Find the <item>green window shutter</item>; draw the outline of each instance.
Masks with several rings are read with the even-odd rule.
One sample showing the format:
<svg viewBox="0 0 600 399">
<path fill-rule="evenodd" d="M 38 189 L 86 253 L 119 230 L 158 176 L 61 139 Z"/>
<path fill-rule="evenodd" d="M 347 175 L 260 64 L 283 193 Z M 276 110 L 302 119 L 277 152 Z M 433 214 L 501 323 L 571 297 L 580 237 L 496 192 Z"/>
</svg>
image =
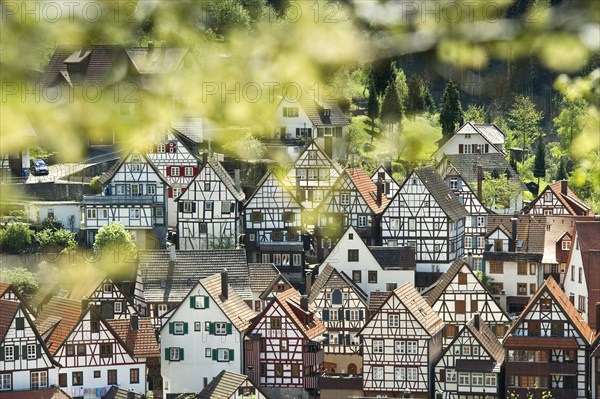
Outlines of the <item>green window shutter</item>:
<svg viewBox="0 0 600 399">
<path fill-rule="evenodd" d="M 175 323 L 171 322 L 169 324 L 169 334 L 174 334 L 174 324 Z"/>
<path fill-rule="evenodd" d="M 209 308 L 209 298 L 208 296 L 204 296 L 204 308 Z"/>
<path fill-rule="evenodd" d="M 37 358 L 41 358 L 42 356 L 42 348 L 40 344 L 37 344 L 36 347 L 36 356 Z"/>
<path fill-rule="evenodd" d="M 190 306 L 191 308 L 195 308 L 195 302 L 196 298 L 193 294 L 191 297 L 190 295 Z"/>
<path fill-rule="evenodd" d="M 231 335 L 232 333 L 232 325 L 231 323 L 227 323 L 226 328 L 226 333 L 227 335 Z"/>
<path fill-rule="evenodd" d="M 179 348 L 179 360 L 182 361 L 184 360 L 184 348 Z"/>
<path fill-rule="evenodd" d="M 4 361 L 5 357 L 5 351 L 4 346 L 1 346 L 0 349 L 0 361 Z"/>
<path fill-rule="evenodd" d="M 212 360 L 217 361 L 218 359 L 218 351 L 217 349 L 213 349 L 212 352 Z"/>
<path fill-rule="evenodd" d="M 233 361 L 234 359 L 234 351 L 235 350 L 231 349 L 229 351 L 229 361 Z"/>
<path fill-rule="evenodd" d="M 185 322 L 183 324 L 183 332 L 184 334 L 188 334 L 188 324 L 189 323 Z"/>
<path fill-rule="evenodd" d="M 170 350 L 169 348 L 165 348 L 165 360 L 170 360 Z"/>
<path fill-rule="evenodd" d="M 27 345 L 22 345 L 21 355 L 22 359 L 27 359 Z"/>
<path fill-rule="evenodd" d="M 19 359 L 19 348 L 21 348 L 17 345 L 15 345 L 14 348 L 14 358 L 15 360 Z"/>
<path fill-rule="evenodd" d="M 210 322 L 209 325 L 209 335 L 214 335 L 215 333 L 215 324 L 212 322 Z"/>
</svg>

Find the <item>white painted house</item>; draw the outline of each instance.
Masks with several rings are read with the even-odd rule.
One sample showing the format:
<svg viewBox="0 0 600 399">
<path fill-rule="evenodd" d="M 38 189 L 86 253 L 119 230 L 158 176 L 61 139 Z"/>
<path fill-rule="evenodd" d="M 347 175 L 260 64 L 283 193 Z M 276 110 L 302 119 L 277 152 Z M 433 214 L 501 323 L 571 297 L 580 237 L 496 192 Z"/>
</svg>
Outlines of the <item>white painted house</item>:
<svg viewBox="0 0 600 399">
<path fill-rule="evenodd" d="M 200 392 L 223 370 L 239 373 L 243 371 L 244 334 L 255 314 L 229 284 L 229 273 L 225 270 L 221 272 L 200 280 L 167 319 L 161 330 L 161 373 L 163 377 L 163 390 L 166 395 L 188 392 Z"/>
<path fill-rule="evenodd" d="M 51 217 L 61 222 L 64 228 L 72 232 L 77 232 L 80 230 L 81 220 L 81 203 L 74 201 L 29 201 L 24 203 L 24 208 L 28 219 L 32 221 L 35 224 L 40 224 L 46 219 Z"/>
<path fill-rule="evenodd" d="M 444 154 L 477 154 L 500 153 L 504 154 L 504 149 L 505 135 L 495 124 L 480 124 L 469 121 L 459 128 L 450 138 L 443 142 L 434 154 L 437 163 L 440 162 Z"/>
<path fill-rule="evenodd" d="M 368 295 L 374 291 L 392 291 L 399 286 L 407 282 L 414 285 L 415 273 L 415 256 L 413 248 L 409 247 L 368 247 L 361 239 L 354 227 L 350 226 L 343 235 L 327 257 L 323 262 L 321 267 L 330 265 L 340 272 L 344 273 L 363 291 Z"/>
</svg>

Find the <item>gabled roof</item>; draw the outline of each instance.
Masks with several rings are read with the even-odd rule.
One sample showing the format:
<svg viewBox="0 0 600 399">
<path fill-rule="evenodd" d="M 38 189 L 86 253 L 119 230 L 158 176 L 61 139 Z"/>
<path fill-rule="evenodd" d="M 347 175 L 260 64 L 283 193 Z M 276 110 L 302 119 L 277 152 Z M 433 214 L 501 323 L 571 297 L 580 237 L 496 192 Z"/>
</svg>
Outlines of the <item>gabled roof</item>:
<svg viewBox="0 0 600 399">
<path fill-rule="evenodd" d="M 210 296 L 236 328 L 238 331 L 243 332 L 247 329 L 250 324 L 251 320 L 255 317 L 254 313 L 237 293 L 234 288 L 229 285 L 228 293 L 228 297 L 224 298 L 221 294 L 222 293 L 221 280 L 221 274 L 219 273 L 203 279 L 199 282 L 204 288 Z"/>
<path fill-rule="evenodd" d="M 444 212 L 452 221 L 456 221 L 469 215 L 464 206 L 460 203 L 456 195 L 451 191 L 432 165 L 424 167 L 415 169 L 413 173 L 417 175 L 426 188 Z M 410 175 L 404 183 L 407 184 L 410 177 Z"/>
<path fill-rule="evenodd" d="M 223 370 L 198 394 L 191 399 L 228 399 L 233 398 L 238 388 L 248 379 L 248 376 L 225 370 Z M 253 383 L 249 381 L 251 385 L 253 385 L 255 389 L 260 390 Z M 261 394 L 266 397 L 262 391 Z"/>
<path fill-rule="evenodd" d="M 4 299 L 0 299 L 0 341 L 1 343 L 4 339 L 20 306 L 19 302 Z"/>
<path fill-rule="evenodd" d="M 357 190 L 371 209 L 376 215 L 384 211 L 388 204 L 389 200 L 383 192 L 381 194 L 381 203 L 377 204 L 377 186 L 366 173 L 362 168 L 356 167 L 352 168 L 346 169 L 343 172 L 348 176 L 355 186 Z"/>
<path fill-rule="evenodd" d="M 190 141 L 194 143 L 202 143 L 204 138 L 204 122 L 202 118 L 185 118 L 172 121 L 171 126 L 174 130 L 182 135 Z"/>
<path fill-rule="evenodd" d="M 65 399 L 72 399 L 70 395 L 69 395 L 60 388 L 46 388 L 42 389 L 31 390 L 21 391 L 4 391 L 0 392 L 0 398 L 3 399 Z"/>
<path fill-rule="evenodd" d="M 280 273 L 276 266 L 272 263 L 248 263 L 249 272 L 249 276 L 250 288 L 252 292 L 257 293 L 263 293 L 270 286 L 273 281 Z"/>
<path fill-rule="evenodd" d="M 544 250 L 545 235 L 546 229 L 546 216 L 519 215 L 517 222 L 517 242 L 515 246 L 515 252 L 520 253 L 526 253 L 543 254 Z M 511 219 L 515 216 L 509 215 L 488 215 L 488 225 L 486 237 L 499 227 L 510 239 L 515 239 L 512 235 L 512 223 Z"/>
<path fill-rule="evenodd" d="M 294 168 L 290 169 L 290 174 L 300 160 L 309 149 L 309 148 L 314 146 L 321 154 L 321 155 L 330 165 L 337 173 L 342 174 L 343 170 L 339 163 L 334 160 L 330 157 L 327 154 L 323 148 L 319 143 L 317 139 L 310 139 L 306 144 L 299 153 L 298 157 L 294 161 Z M 291 176 L 295 180 L 295 176 Z"/>
<path fill-rule="evenodd" d="M 516 321 L 511 325 L 506 334 L 506 341 L 521 323 L 527 320 L 530 312 L 538 302 L 544 292 L 548 292 L 553 301 L 564 313 L 568 320 L 579 333 L 586 343 L 591 343 L 594 337 L 594 332 L 584 320 L 582 316 L 569 299 L 554 278 L 550 276 L 546 279 L 542 285 L 531 299 Z"/>
<path fill-rule="evenodd" d="M 369 301 L 368 305 L 370 314 L 375 313 L 388 298 L 392 293 L 391 291 L 372 291 L 369 296 Z"/>
<path fill-rule="evenodd" d="M 477 315 L 469 320 L 461 329 L 459 333 L 448 346 L 445 352 L 449 351 L 454 343 L 462 334 L 469 333 L 474 337 L 489 354 L 499 367 L 505 361 L 505 352 L 501 343 L 486 323 Z M 479 328 L 475 325 L 477 324 L 476 319 L 479 318 Z"/>
<path fill-rule="evenodd" d="M 224 269 L 228 270 L 230 284 L 244 300 L 252 300 L 252 295 L 249 285 L 249 270 L 245 250 L 241 249 L 228 249 L 226 250 L 198 250 L 176 251 L 176 262 L 171 265 L 169 261 L 170 257 L 169 250 L 143 250 L 138 252 L 138 262 L 144 286 L 144 296 L 147 302 L 165 302 L 180 303 L 200 279 L 219 273 Z"/>
<path fill-rule="evenodd" d="M 505 141 L 505 134 L 499 129 L 497 125 L 493 124 L 489 124 L 471 123 L 480 134 L 488 141 L 495 146 L 499 144 L 502 145 Z"/>
<path fill-rule="evenodd" d="M 368 248 L 375 259 L 384 270 L 391 270 L 400 269 L 402 270 L 415 269 L 416 265 L 415 249 L 411 246 L 399 247 L 391 247 L 369 246 Z"/>
<path fill-rule="evenodd" d="M 130 350 L 134 357 L 156 357 L 160 356 L 159 345 L 156 338 L 155 331 L 150 318 L 144 317 L 138 317 L 138 330 L 131 330 L 131 319 L 116 319 L 106 320 L 113 330 Z"/>
<path fill-rule="evenodd" d="M 567 181 L 563 180 L 552 183 L 547 186 L 529 206 L 530 209 L 540 200 L 547 190 L 550 190 L 554 195 L 569 212 L 572 215 L 577 215 L 584 216 L 592 214 L 591 212 L 591 208 L 580 199 L 576 195 L 567 185 Z M 563 189 L 566 189 L 566 193 L 563 193 Z"/>
<path fill-rule="evenodd" d="M 303 96 L 299 102 L 300 105 L 306 113 L 308 117 L 315 126 L 330 126 L 349 125 L 351 122 L 349 117 L 344 114 L 337 104 L 322 102 L 324 101 L 315 101 L 312 96 Z M 324 109 L 330 109 L 330 116 L 325 115 Z"/>
<path fill-rule="evenodd" d="M 289 195 L 298 206 L 299 208 L 303 207 L 301 203 L 294 193 L 290 191 L 288 187 L 285 183 L 283 179 L 273 170 L 269 170 L 257 184 L 256 188 L 252 194 L 245 200 L 245 205 L 249 204 L 257 193 L 261 190 L 266 181 L 270 178 L 274 179 L 284 194 Z"/>
<path fill-rule="evenodd" d="M 489 172 L 492 176 L 496 175 L 500 176 L 508 173 L 507 180 L 517 182 L 523 191 L 527 189 L 519 177 L 517 173 L 506 160 L 504 154 L 500 153 L 487 153 L 483 154 L 445 154 L 440 163 L 446 162 L 452 165 L 460 174 L 465 182 L 472 183 L 477 181 L 477 167 L 481 165 L 483 172 Z"/>
<path fill-rule="evenodd" d="M 236 198 L 238 201 L 243 202 L 245 198 L 245 195 L 243 191 L 236 189 L 234 181 L 221 164 L 215 157 L 210 157 L 207 161 L 208 165 L 213 169 L 219 178 L 226 186 L 229 190 Z"/>
<path fill-rule="evenodd" d="M 332 289 L 337 288 L 341 289 L 349 287 L 355 291 L 362 302 L 366 305 L 367 301 L 367 296 L 344 272 L 340 272 L 328 263 L 320 272 L 311 288 L 309 298 L 309 303 L 313 303 L 322 289 L 326 287 Z"/>
<path fill-rule="evenodd" d="M 81 315 L 81 302 L 69 299 L 57 297 L 55 296 L 45 305 L 43 311 L 39 314 L 35 322 L 37 328 L 44 338 L 51 353 L 55 353 L 67 338 L 69 334 L 78 322 Z"/>
<path fill-rule="evenodd" d="M 140 74 L 164 74 L 176 72 L 179 68 L 188 52 L 188 48 L 156 47 L 152 50 L 147 47 L 133 47 L 125 50 L 135 69 Z"/>
<path fill-rule="evenodd" d="M 116 162 L 108 171 L 103 174 L 98 178 L 98 182 L 104 185 L 111 181 L 117 172 L 130 156 L 133 152 L 139 153 L 145 160 L 152 169 L 167 186 L 168 184 L 168 179 L 156 168 L 151 160 L 147 156 L 145 152 L 135 148 L 134 148 L 129 151 Z"/>
<path fill-rule="evenodd" d="M 117 386 L 111 386 L 107 393 L 101 399 L 141 399 L 145 398 L 144 395 L 126 390 Z"/>
<path fill-rule="evenodd" d="M 17 301 L 21 303 L 26 309 L 28 311 L 34 316 L 38 314 L 31 307 L 28 302 L 22 294 L 11 285 L 8 283 L 0 282 L 0 299 L 9 292 L 13 294 L 16 297 Z M 2 299 L 8 299 L 7 297 Z"/>
</svg>

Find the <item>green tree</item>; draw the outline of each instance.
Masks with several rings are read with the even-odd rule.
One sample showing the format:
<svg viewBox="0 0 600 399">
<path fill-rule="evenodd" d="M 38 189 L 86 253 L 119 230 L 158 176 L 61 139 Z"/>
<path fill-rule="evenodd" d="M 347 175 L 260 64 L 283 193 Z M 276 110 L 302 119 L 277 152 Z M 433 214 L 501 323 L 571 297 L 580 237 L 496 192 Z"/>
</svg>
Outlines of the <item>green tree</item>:
<svg viewBox="0 0 600 399">
<path fill-rule="evenodd" d="M 454 134 L 454 133 L 463 122 L 463 114 L 458 91 L 457 86 L 450 80 L 447 84 L 442 97 L 442 101 L 440 113 L 440 123 L 442 127 L 442 136 L 449 137 Z"/>
<path fill-rule="evenodd" d="M 534 164 L 533 173 L 534 177 L 538 177 L 538 185 L 539 187 L 540 178 L 545 178 L 546 174 L 546 154 L 544 142 L 543 138 L 539 137 L 538 142 L 535 159 Z"/>
<path fill-rule="evenodd" d="M 430 113 L 435 113 L 436 109 L 436 105 L 428 86 L 424 83 L 423 86 L 423 99 L 426 111 Z"/>
<path fill-rule="evenodd" d="M 389 85 L 389 82 L 395 80 L 397 75 L 395 66 L 393 60 L 387 58 L 384 58 L 373 61 L 370 66 L 370 75 L 374 85 L 377 93 L 383 93 Z"/>
<path fill-rule="evenodd" d="M 60 252 L 65 250 L 69 251 L 75 249 L 76 245 L 75 234 L 63 228 L 55 230 L 51 229 L 45 229 L 35 234 L 35 239 L 43 250 L 56 251 Z"/>
<path fill-rule="evenodd" d="M 32 243 L 32 239 L 34 235 L 28 224 L 21 222 L 10 222 L 3 231 L 2 238 L 2 249 L 10 253 L 18 253 L 24 250 Z"/>
<path fill-rule="evenodd" d="M 584 116 L 586 116 L 588 104 L 584 98 L 570 99 L 564 97 L 561 102 L 561 111 L 559 115 L 553 119 L 553 123 L 558 135 L 561 149 L 566 155 L 570 151 L 573 141 L 580 135 L 583 130 L 584 124 Z"/>
<path fill-rule="evenodd" d="M 99 255 L 109 252 L 113 252 L 117 256 L 117 261 L 121 262 L 127 258 L 131 258 L 132 251 L 135 251 L 136 247 L 131 235 L 121 222 L 113 222 L 100 228 L 96 234 L 93 246 L 94 252 Z"/>
<path fill-rule="evenodd" d="M 100 194 L 102 191 L 102 185 L 99 180 L 99 176 L 96 176 L 91 179 L 90 184 L 89 182 L 90 187 L 95 194 Z"/>
<path fill-rule="evenodd" d="M 265 144 L 249 132 L 237 140 L 233 140 L 224 146 L 225 149 L 241 159 L 262 159 L 265 155 L 267 151 Z"/>
<path fill-rule="evenodd" d="M 423 97 L 424 91 L 424 84 L 421 78 L 417 75 L 413 74 L 407 83 L 408 89 L 408 94 L 405 103 L 406 104 L 405 109 L 406 115 L 414 119 L 416 115 L 425 111 L 425 102 Z"/>
<path fill-rule="evenodd" d="M 39 284 L 35 275 L 27 269 L 22 267 L 13 267 L 2 270 L 1 273 L 0 280 L 11 284 L 15 289 L 26 297 L 30 297 L 38 288 Z"/>
<path fill-rule="evenodd" d="M 475 275 L 482 284 L 483 286 L 487 288 L 490 292 L 495 293 L 496 289 L 493 284 L 490 283 L 494 280 L 494 278 L 484 273 L 480 270 L 476 270 L 478 271 L 475 271 Z"/>
<path fill-rule="evenodd" d="M 371 121 L 371 142 L 375 134 L 375 122 L 379 114 L 379 102 L 375 88 L 374 82 L 370 82 L 369 93 L 367 108 L 367 114 Z"/>
<path fill-rule="evenodd" d="M 567 180 L 568 178 L 568 166 L 567 168 L 568 161 L 566 157 L 561 157 L 559 163 L 558 170 L 557 168 L 556 180 Z"/>
<path fill-rule="evenodd" d="M 394 82 L 390 82 L 385 90 L 383 101 L 381 107 L 381 119 L 382 123 L 387 124 L 391 136 L 393 132 L 393 125 L 398 123 L 402 121 L 403 112 L 402 105 Z"/>
<path fill-rule="evenodd" d="M 537 110 L 535 105 L 529 96 L 517 95 L 507 115 L 506 120 L 508 128 L 508 132 L 507 143 L 509 147 L 521 147 L 526 153 L 532 149 L 532 146 L 539 137 L 543 136 L 540 126 L 540 122 L 543 117 L 543 112 Z"/>
<path fill-rule="evenodd" d="M 41 230 L 45 230 L 47 229 L 55 231 L 63 228 L 62 222 L 61 222 L 53 216 L 48 217 L 42 221 L 41 226 Z"/>
<path fill-rule="evenodd" d="M 469 104 L 467 108 L 464 113 L 464 121 L 472 121 L 476 123 L 487 123 L 487 112 L 484 105 Z"/>
<path fill-rule="evenodd" d="M 489 172 L 484 172 L 484 179 L 482 183 L 482 187 L 483 205 L 490 208 L 503 209 L 508 208 L 513 200 L 517 198 L 521 192 L 520 184 L 507 178 L 505 174 L 497 178 L 493 178 Z"/>
<path fill-rule="evenodd" d="M 394 81 L 398 95 L 402 104 L 405 102 L 408 95 L 408 88 L 406 75 L 402 69 L 397 67 L 394 62 L 391 67 L 393 72 L 392 79 Z"/>
</svg>

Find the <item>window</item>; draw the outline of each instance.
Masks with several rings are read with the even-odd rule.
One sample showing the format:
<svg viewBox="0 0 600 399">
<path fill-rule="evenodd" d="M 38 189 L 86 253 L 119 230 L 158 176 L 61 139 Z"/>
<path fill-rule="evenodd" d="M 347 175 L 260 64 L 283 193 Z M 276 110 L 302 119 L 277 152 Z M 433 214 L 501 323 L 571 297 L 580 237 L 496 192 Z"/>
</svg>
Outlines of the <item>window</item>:
<svg viewBox="0 0 600 399">
<path fill-rule="evenodd" d="M 517 295 L 527 295 L 527 284 L 525 283 L 517 283 Z"/>
<path fill-rule="evenodd" d="M 341 193 L 340 196 L 340 204 L 343 205 L 349 205 L 350 203 L 350 197 L 349 193 Z"/>
<path fill-rule="evenodd" d="M 407 381 L 417 381 L 418 379 L 418 375 L 417 368 L 411 367 L 410 367 L 406 369 L 406 377 Z"/>
<path fill-rule="evenodd" d="M 579 295 L 578 298 L 578 310 L 585 313 L 586 309 L 586 297 L 584 296 Z"/>
<path fill-rule="evenodd" d="M 183 335 L 184 333 L 184 322 L 173 322 L 173 334 L 176 335 Z"/>
<path fill-rule="evenodd" d="M 298 364 L 292 364 L 291 367 L 291 376 L 295 378 L 301 377 L 300 376 L 300 368 Z"/>
<path fill-rule="evenodd" d="M 170 347 L 172 348 L 167 348 L 169 349 L 168 354 L 169 356 L 167 360 L 174 361 L 178 361 L 183 360 L 181 355 L 180 357 L 182 350 L 179 349 L 181 348 L 176 347 Z"/>
<path fill-rule="evenodd" d="M 527 275 L 528 270 L 527 263 L 528 262 L 518 262 L 517 267 L 517 274 L 520 275 Z"/>
<path fill-rule="evenodd" d="M 215 335 L 227 335 L 227 323 L 223 322 L 217 322 L 213 324 L 215 325 Z"/>
<path fill-rule="evenodd" d="M 122 302 L 118 301 L 114 303 L 114 312 L 117 313 L 122 313 Z"/>
<path fill-rule="evenodd" d="M 230 350 L 227 348 L 221 348 L 217 349 L 217 361 L 222 362 L 229 362 L 230 360 Z"/>
<path fill-rule="evenodd" d="M 395 380 L 398 381 L 404 381 L 406 378 L 406 369 L 402 367 L 395 367 L 395 374 L 394 372 Z"/>
<path fill-rule="evenodd" d="M 156 195 L 156 185 L 152 184 L 148 185 L 147 186 L 147 194 L 150 195 Z"/>
<path fill-rule="evenodd" d="M 139 219 L 140 217 L 140 209 L 136 208 L 132 209 L 130 209 L 130 218 L 133 219 Z"/>
<path fill-rule="evenodd" d="M 465 249 L 472 248 L 473 246 L 473 237 L 469 236 L 465 236 Z"/>
<path fill-rule="evenodd" d="M 302 265 L 301 254 L 293 254 L 292 257 L 293 265 L 296 266 L 300 266 Z"/>
<path fill-rule="evenodd" d="M 131 384 L 136 383 L 136 384 L 140 382 L 139 377 L 139 369 L 137 368 L 134 368 L 130 369 L 130 382 Z"/>
<path fill-rule="evenodd" d="M 461 385 L 470 385 L 470 375 L 469 373 L 461 372 L 460 374 L 459 372 L 459 377 L 458 384 Z"/>
<path fill-rule="evenodd" d="M 67 377 L 67 373 L 59 373 L 58 378 L 60 388 L 61 387 L 66 387 L 68 386 Z M 95 374 L 94 375 L 95 377 Z"/>
<path fill-rule="evenodd" d="M 465 273 L 459 273 L 458 276 L 458 284 L 462 285 L 466 285 L 467 283 L 467 274 Z"/>
<path fill-rule="evenodd" d="M 373 369 L 373 379 L 376 380 L 383 380 L 384 374 L 384 368 L 380 366 L 374 366 Z"/>
<path fill-rule="evenodd" d="M 182 189 L 178 187 L 174 187 L 172 191 L 173 193 L 173 198 L 175 198 L 179 197 L 182 191 L 181 191 Z"/>
<path fill-rule="evenodd" d="M 394 344 L 394 353 L 397 354 L 405 354 L 406 352 L 406 341 L 395 341 Z"/>
<path fill-rule="evenodd" d="M 390 221 L 390 229 L 396 231 L 400 229 L 400 225 L 399 220 L 398 218 L 391 218 Z"/>
<path fill-rule="evenodd" d="M 299 115 L 299 108 L 297 107 L 283 107 L 283 116 L 286 117 L 298 117 Z"/>
<path fill-rule="evenodd" d="M 362 281 L 362 272 L 359 270 L 353 270 L 352 273 L 352 278 L 355 283 L 361 283 Z"/>
<path fill-rule="evenodd" d="M 160 153 L 165 153 L 165 145 L 164 143 L 160 143 L 158 144 L 157 145 L 157 152 Z"/>
<path fill-rule="evenodd" d="M 374 271 L 368 271 L 368 283 L 377 283 L 377 272 L 376 270 Z"/>
<path fill-rule="evenodd" d="M 235 208 L 235 204 L 232 202 L 222 202 L 221 205 L 221 213 L 224 214 L 230 214 Z"/>
<path fill-rule="evenodd" d="M 455 370 L 453 369 L 446 369 L 446 381 L 449 382 L 456 382 L 457 375 Z"/>
<path fill-rule="evenodd" d="M 572 241 L 564 239 L 566 240 L 562 240 L 561 247 L 563 251 L 567 251 L 570 250 L 571 246 L 571 242 Z"/>
<path fill-rule="evenodd" d="M 97 218 L 97 214 L 96 209 L 87 209 L 87 214 L 86 212 L 87 219 L 95 219 Z"/>
<path fill-rule="evenodd" d="M 204 185 L 204 191 L 210 192 L 211 190 L 211 183 L 209 182 L 205 182 Z"/>
<path fill-rule="evenodd" d="M 275 377 L 282 377 L 283 375 L 283 368 L 282 364 L 275 364 L 274 371 Z"/>
<path fill-rule="evenodd" d="M 534 283 L 530 283 L 529 286 L 529 291 L 530 295 L 534 295 L 536 291 L 536 284 Z"/>
<path fill-rule="evenodd" d="M 22 317 L 17 317 L 15 320 L 16 325 L 16 329 L 19 330 L 24 330 L 24 318 Z"/>
<path fill-rule="evenodd" d="M 450 338 L 450 337 L 454 337 L 456 334 L 456 326 L 453 324 L 446 324 L 445 329 L 445 337 Z"/>
<path fill-rule="evenodd" d="M 14 360 L 14 346 L 5 346 L 4 349 L 4 360 L 6 361 L 10 361 Z"/>
<path fill-rule="evenodd" d="M 462 354 L 467 356 L 471 355 L 471 346 L 465 345 L 463 345 L 461 349 L 462 350 Z"/>
<path fill-rule="evenodd" d="M 200 322 L 194 322 L 194 332 L 195 330 L 197 332 L 202 331 L 202 323 Z"/>
<path fill-rule="evenodd" d="M 408 221 L 408 229 L 412 231 L 416 230 L 416 219 L 414 218 L 409 218 Z"/>
<path fill-rule="evenodd" d="M 413 355 L 418 353 L 418 341 L 407 341 L 406 346 L 406 353 L 409 354 L 413 354 Z"/>
<path fill-rule="evenodd" d="M 564 323 L 562 322 L 554 322 L 554 320 L 551 324 L 551 336 L 559 337 L 563 337 L 564 335 Z"/>
<path fill-rule="evenodd" d="M 10 374 L 0 374 L 0 391 L 9 390 L 13 389 L 12 388 L 12 375 Z"/>
<path fill-rule="evenodd" d="M 261 211 L 252 211 L 251 214 L 251 222 L 256 223 L 260 223 L 262 220 L 262 216 Z"/>
<path fill-rule="evenodd" d="M 206 201 L 204 205 L 204 210 L 207 211 L 212 211 L 213 209 L 213 202 L 211 201 Z"/>
<path fill-rule="evenodd" d="M 384 341 L 382 340 L 373 340 L 372 346 L 373 352 L 374 353 L 379 353 L 377 354 L 383 353 L 384 343 Z"/>
<path fill-rule="evenodd" d="M 458 179 L 456 178 L 450 178 L 450 189 L 453 190 L 457 190 L 458 188 Z"/>
<path fill-rule="evenodd" d="M 455 303 L 455 310 L 456 314 L 465 314 L 466 312 L 466 304 L 465 300 L 456 300 Z"/>
<path fill-rule="evenodd" d="M 530 275 L 536 275 L 537 267 L 538 266 L 534 263 L 530 263 L 529 266 L 529 271 Z"/>
<path fill-rule="evenodd" d="M 72 375 L 72 385 L 75 386 L 82 386 L 83 384 L 83 372 L 73 372 Z"/>
<path fill-rule="evenodd" d="M 279 317 L 271 317 L 270 321 L 270 325 L 272 329 L 281 329 L 281 318 Z"/>
<path fill-rule="evenodd" d="M 399 327 L 399 315 L 397 314 L 389 314 L 388 317 L 388 326 L 391 327 Z"/>
<path fill-rule="evenodd" d="M 547 202 L 552 202 L 552 193 L 549 191 L 544 194 L 544 201 Z"/>
<path fill-rule="evenodd" d="M 94 370 L 93 377 L 96 378 L 101 378 L 101 371 L 99 370 Z"/>
<path fill-rule="evenodd" d="M 472 380 L 471 382 L 473 386 L 483 386 L 484 384 L 484 377 L 483 373 L 472 373 Z"/>
<path fill-rule="evenodd" d="M 503 262 L 501 261 L 490 261 L 490 274 L 503 274 Z"/>
<path fill-rule="evenodd" d="M 103 357 L 108 357 L 112 356 L 112 344 L 108 343 L 109 344 L 100 344 L 100 356 Z"/>
<path fill-rule="evenodd" d="M 77 355 L 80 356 L 85 356 L 86 354 L 86 345 L 84 344 L 78 344 L 77 347 Z"/>
<path fill-rule="evenodd" d="M 544 298 L 540 299 L 540 310 L 543 312 L 547 312 L 551 311 L 551 303 L 552 303 L 551 299 L 547 298 Z"/>
<path fill-rule="evenodd" d="M 359 260 L 359 250 L 357 249 L 349 249 L 348 252 L 348 261 L 351 262 L 358 262 Z"/>
<path fill-rule="evenodd" d="M 365 216 L 358 216 L 358 227 L 366 227 L 367 225 L 367 217 Z"/>
<path fill-rule="evenodd" d="M 115 369 L 111 370 L 108 370 L 107 375 L 107 385 L 117 385 L 117 370 L 113 370 Z"/>
<path fill-rule="evenodd" d="M 130 191 L 132 196 L 137 196 L 141 195 L 138 184 L 133 184 L 131 185 L 130 186 Z"/>
<path fill-rule="evenodd" d="M 486 373 L 485 376 L 485 386 L 495 387 L 497 384 L 497 378 L 496 374 Z"/>
<path fill-rule="evenodd" d="M 43 370 L 45 371 L 32 371 L 31 374 L 31 389 L 39 389 L 48 387 L 48 382 L 47 371 Z"/>
<path fill-rule="evenodd" d="M 184 170 L 184 174 L 186 177 L 190 177 L 194 175 L 194 168 L 192 167 L 185 167 Z"/>
<path fill-rule="evenodd" d="M 486 217 L 484 216 L 478 216 L 477 219 L 477 227 L 486 227 L 486 225 L 485 221 Z"/>
<path fill-rule="evenodd" d="M 526 324 L 528 324 L 527 329 L 528 327 L 528 336 L 540 336 L 541 334 L 541 325 L 539 321 L 530 321 Z"/>
</svg>

